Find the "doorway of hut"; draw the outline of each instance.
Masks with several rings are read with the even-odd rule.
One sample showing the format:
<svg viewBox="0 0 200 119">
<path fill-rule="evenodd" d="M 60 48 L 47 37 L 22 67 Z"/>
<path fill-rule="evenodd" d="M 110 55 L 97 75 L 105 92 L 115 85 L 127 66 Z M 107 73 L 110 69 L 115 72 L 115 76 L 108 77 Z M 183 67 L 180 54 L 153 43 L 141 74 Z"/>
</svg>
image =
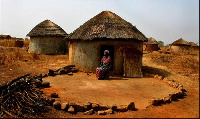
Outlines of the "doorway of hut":
<svg viewBox="0 0 200 119">
<path fill-rule="evenodd" d="M 100 63 L 103 56 L 104 56 L 104 52 L 105 50 L 109 50 L 109 54 L 111 58 L 112 62 L 111 61 L 112 66 L 111 71 L 113 71 L 113 67 L 114 57 L 114 45 L 101 45 L 100 56 Z"/>
</svg>

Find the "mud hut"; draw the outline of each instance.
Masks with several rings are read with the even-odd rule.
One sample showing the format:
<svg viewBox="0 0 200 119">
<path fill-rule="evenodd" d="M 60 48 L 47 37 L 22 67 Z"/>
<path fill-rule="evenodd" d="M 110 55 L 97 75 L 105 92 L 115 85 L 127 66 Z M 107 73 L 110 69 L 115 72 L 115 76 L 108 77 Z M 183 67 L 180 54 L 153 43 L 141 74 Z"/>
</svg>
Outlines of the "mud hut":
<svg viewBox="0 0 200 119">
<path fill-rule="evenodd" d="M 29 52 L 41 54 L 61 54 L 66 52 L 67 50 L 67 39 L 64 38 L 68 35 L 67 34 L 61 27 L 49 20 L 45 20 L 34 27 L 34 28 L 26 35 L 30 37 Z"/>
<path fill-rule="evenodd" d="M 192 51 L 199 51 L 199 46 L 193 42 L 188 42 L 188 43 L 190 46 L 189 50 Z"/>
<path fill-rule="evenodd" d="M 188 51 L 190 47 L 190 46 L 186 40 L 185 42 L 185 40 L 181 38 L 175 41 L 171 44 L 170 45 L 170 50 L 175 53 L 179 53 Z"/>
<path fill-rule="evenodd" d="M 9 35 L 0 35 L 0 40 L 11 40 L 11 36 Z"/>
<path fill-rule="evenodd" d="M 107 49 L 110 51 L 110 55 L 112 59 L 112 73 L 115 74 L 123 75 L 127 77 L 142 77 L 142 61 L 143 41 L 147 41 L 147 38 L 134 26 L 130 23 L 126 21 L 116 14 L 109 11 L 104 11 L 89 20 L 69 35 L 69 61 L 82 71 L 87 72 L 95 72 L 96 67 L 100 66 L 100 61 L 103 55 L 103 51 Z"/>
<path fill-rule="evenodd" d="M 157 51 L 160 49 L 158 45 L 158 43 L 154 38 L 150 37 L 149 39 L 148 37 L 148 41 L 143 43 L 143 50 L 146 51 L 150 52 Z"/>
</svg>

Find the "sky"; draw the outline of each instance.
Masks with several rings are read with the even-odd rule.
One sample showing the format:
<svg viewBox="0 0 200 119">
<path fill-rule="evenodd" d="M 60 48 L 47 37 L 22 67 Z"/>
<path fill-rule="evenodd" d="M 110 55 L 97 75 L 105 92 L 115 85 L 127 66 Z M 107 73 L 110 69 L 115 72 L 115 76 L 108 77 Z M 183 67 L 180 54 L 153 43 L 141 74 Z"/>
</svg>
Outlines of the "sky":
<svg viewBox="0 0 200 119">
<path fill-rule="evenodd" d="M 199 43 L 199 0 L 0 0 L 0 34 L 9 34 L 13 37 L 25 38 L 26 36 L 36 25 L 45 20 L 48 19 L 55 23 L 65 30 L 68 34 L 72 32 L 87 21 L 102 11 L 108 10 L 115 13 L 133 25 L 144 34 L 147 38 L 152 37 L 159 41 L 163 41 L 165 45 L 169 44 L 178 39 L 182 38 L 189 42 Z"/>
</svg>

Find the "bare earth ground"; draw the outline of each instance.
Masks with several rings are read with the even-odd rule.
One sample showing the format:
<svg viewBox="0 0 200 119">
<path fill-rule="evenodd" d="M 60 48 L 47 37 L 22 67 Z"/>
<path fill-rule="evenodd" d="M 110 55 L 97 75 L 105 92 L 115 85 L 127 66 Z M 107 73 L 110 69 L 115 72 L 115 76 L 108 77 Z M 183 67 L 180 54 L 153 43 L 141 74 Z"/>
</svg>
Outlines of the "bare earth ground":
<svg viewBox="0 0 200 119">
<path fill-rule="evenodd" d="M 160 106 L 153 106 L 146 109 L 140 109 L 137 111 L 133 111 L 123 112 L 107 115 L 85 115 L 82 113 L 78 113 L 74 115 L 61 111 L 51 108 L 53 110 L 43 115 L 44 117 L 51 118 L 109 118 L 199 118 L 199 67 L 196 69 L 192 66 L 195 62 L 189 65 L 193 67 L 179 68 L 176 64 L 172 65 L 166 65 L 154 59 L 153 58 L 152 54 L 144 54 L 143 60 L 143 64 L 146 69 L 150 72 L 164 76 L 174 80 L 182 84 L 187 91 L 187 97 L 176 102 L 174 102 Z M 14 50 L 7 49 L 1 48 L 1 77 L 0 75 L 1 81 L 1 85 L 19 76 L 23 75 L 27 73 L 32 73 L 32 75 L 43 73 L 41 74 L 48 73 L 48 69 L 57 69 L 61 67 L 65 66 L 69 64 L 67 55 L 59 55 L 55 56 L 47 55 L 40 55 L 36 56 L 32 54 L 28 54 L 24 49 L 18 48 L 13 48 Z M 93 74 L 88 75 L 83 73 L 78 73 L 71 76 L 57 76 L 51 78 L 64 77 L 69 77 L 69 79 L 66 78 L 65 80 L 69 80 L 68 85 L 71 86 L 76 85 L 70 82 L 79 81 L 82 90 L 91 91 L 86 87 L 88 86 L 99 93 L 98 86 L 96 86 L 99 81 L 101 85 L 107 88 L 106 90 L 101 89 L 101 93 L 104 90 L 104 93 L 111 93 L 113 90 L 121 100 L 121 95 L 129 94 L 128 87 L 129 86 L 123 87 L 123 85 L 128 84 L 128 81 L 135 83 L 129 85 L 139 86 L 140 89 L 148 84 L 138 85 L 137 84 L 140 79 L 116 80 L 100 81 L 93 79 L 96 76 Z M 179 59 L 190 58 L 190 55 L 184 56 L 173 56 L 172 54 L 173 59 L 177 57 L 177 60 L 169 61 L 165 61 L 172 63 L 176 61 Z M 155 82 L 158 88 L 160 83 L 156 82 L 157 80 L 149 78 L 143 78 L 140 80 Z M 124 94 L 115 87 L 124 88 L 128 91 Z M 199 66 L 199 55 L 193 57 L 190 59 L 196 59 Z M 53 83 L 54 79 L 50 82 L 53 89 L 55 84 Z M 167 54 L 162 56 L 165 58 L 172 55 Z M 188 74 L 183 74 L 184 71 L 190 71 Z M 126 99 L 127 101 L 132 100 L 132 95 L 130 98 Z M 82 78 L 71 79 L 74 77 L 80 77 Z M 157 94 L 160 91 L 156 91 L 158 89 L 154 89 Z M 60 80 L 58 78 L 57 80 L 58 84 Z M 113 84 L 110 88 L 109 84 Z M 17 49 L 20 52 L 16 53 Z M 146 91 L 148 90 L 144 89 L 141 90 Z M 136 105 L 137 108 L 141 106 Z M 122 81 L 124 83 L 118 83 Z M 161 89 L 165 89 L 163 86 Z M 104 100 L 110 100 L 109 98 Z M 194 60 L 187 63 L 188 64 Z M 48 92 L 45 93 L 48 95 Z M 159 57 L 162 55 L 158 55 Z M 147 91 L 152 92 L 150 90 Z M 6 57 L 7 59 L 3 58 Z M 72 89 L 76 87 L 71 88 Z"/>
<path fill-rule="evenodd" d="M 72 76 L 64 75 L 58 75 L 54 77 L 48 77 L 43 80 L 46 81 L 50 82 L 51 86 L 51 88 L 46 88 L 42 90 L 46 93 L 45 94 L 49 95 L 55 91 L 55 89 L 60 98 L 61 102 L 73 102 L 77 104 L 87 104 L 87 102 L 97 102 L 98 104 L 106 106 L 106 105 L 111 106 L 114 104 L 119 105 L 128 105 L 132 102 L 136 102 L 135 103 L 136 108 L 141 109 L 145 109 L 148 105 L 148 100 L 161 97 L 168 96 L 169 93 L 179 91 L 169 86 L 165 83 L 160 81 L 161 80 L 156 80 L 152 78 L 128 78 L 116 77 L 112 77 L 111 76 L 109 80 L 97 80 L 94 74 L 87 75 L 86 73 L 76 73 Z"/>
</svg>

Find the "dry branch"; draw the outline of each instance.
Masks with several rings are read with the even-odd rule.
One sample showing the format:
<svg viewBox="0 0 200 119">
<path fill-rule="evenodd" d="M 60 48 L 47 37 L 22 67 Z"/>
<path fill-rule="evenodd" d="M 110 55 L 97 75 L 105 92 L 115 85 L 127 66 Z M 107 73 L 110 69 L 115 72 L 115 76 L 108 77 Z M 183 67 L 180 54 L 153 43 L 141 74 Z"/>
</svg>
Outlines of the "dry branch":
<svg viewBox="0 0 200 119">
<path fill-rule="evenodd" d="M 35 115 L 35 113 L 40 114 L 40 113 L 48 110 L 47 106 L 49 105 L 48 102 L 47 98 L 43 95 L 41 91 L 37 89 L 35 85 L 37 80 L 41 80 L 41 76 L 38 77 L 38 76 L 29 77 L 30 73 L 12 80 L 10 83 L 5 84 L 5 85 L 0 87 L 1 91 L 0 92 L 0 113 L 2 118 L 5 113 L 8 117 L 14 118 L 12 117 L 27 117 L 24 115 Z"/>
</svg>

